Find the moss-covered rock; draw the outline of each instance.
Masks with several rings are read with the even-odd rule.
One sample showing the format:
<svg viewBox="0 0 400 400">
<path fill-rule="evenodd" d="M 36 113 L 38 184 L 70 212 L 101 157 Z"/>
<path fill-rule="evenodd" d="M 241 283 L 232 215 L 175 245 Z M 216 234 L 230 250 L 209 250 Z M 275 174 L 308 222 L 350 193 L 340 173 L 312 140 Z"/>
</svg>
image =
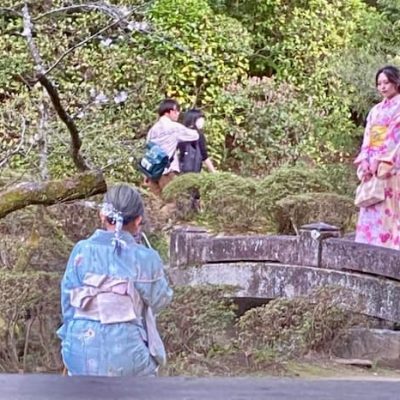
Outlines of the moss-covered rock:
<svg viewBox="0 0 400 400">
<path fill-rule="evenodd" d="M 277 202 L 276 215 L 277 232 L 285 234 L 297 233 L 299 228 L 303 225 L 314 222 L 325 222 L 336 226 L 345 232 L 354 228 L 355 218 L 357 211 L 352 198 L 332 193 L 304 193 L 306 194 L 292 195 L 287 197 Z"/>
</svg>

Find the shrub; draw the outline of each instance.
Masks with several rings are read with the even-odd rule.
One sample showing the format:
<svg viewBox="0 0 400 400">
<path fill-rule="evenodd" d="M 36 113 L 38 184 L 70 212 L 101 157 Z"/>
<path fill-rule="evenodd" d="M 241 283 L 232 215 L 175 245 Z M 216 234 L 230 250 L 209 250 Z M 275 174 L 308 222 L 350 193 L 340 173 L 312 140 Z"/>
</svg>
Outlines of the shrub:
<svg viewBox="0 0 400 400">
<path fill-rule="evenodd" d="M 357 210 L 354 204 L 354 199 L 331 193 L 306 193 L 302 194 L 289 196 L 277 202 L 276 220 L 278 225 L 277 232 L 284 234 L 290 234 L 297 233 L 301 226 L 307 224 L 314 222 L 324 222 L 338 227 L 345 232 L 354 228 L 354 220 Z"/>
<path fill-rule="evenodd" d="M 344 330 L 355 323 L 355 319 L 348 313 L 342 310 L 339 306 L 344 294 L 342 290 L 331 288 L 325 288 L 308 297 L 300 297 L 292 299 L 276 299 L 265 305 L 247 311 L 239 320 L 237 324 L 239 332 L 239 344 L 241 349 L 257 359 L 258 353 L 265 354 L 266 349 L 281 357 L 287 358 L 303 355 L 312 350 L 321 351 L 329 351 L 334 341 L 338 339 Z"/>
<path fill-rule="evenodd" d="M 158 325 L 170 359 L 167 373 L 171 375 L 193 373 L 203 360 L 217 352 L 222 348 L 230 346 L 230 331 L 234 325 L 235 308 L 231 300 L 225 297 L 229 292 L 229 288 L 203 286 L 205 287 L 183 287 L 175 288 L 173 303 L 161 313 L 158 319 Z M 187 366 L 187 371 L 181 369 L 182 365 Z"/>
<path fill-rule="evenodd" d="M 225 124 L 227 133 L 226 142 L 226 166 L 246 176 L 263 176 L 273 169 L 286 164 L 293 165 L 302 161 L 312 165 L 322 165 L 332 162 L 342 161 L 344 157 L 354 152 L 354 148 L 358 145 L 357 141 L 356 128 L 349 118 L 349 109 L 343 109 L 343 99 L 323 98 L 323 104 L 294 85 L 267 78 L 260 79 L 253 78 L 245 83 L 238 85 L 231 85 L 220 100 L 224 105 L 225 112 L 221 124 Z M 213 116 L 213 122 L 221 117 Z M 339 108 L 335 109 L 336 104 Z"/>
<path fill-rule="evenodd" d="M 275 214 L 278 201 L 289 195 L 307 192 L 320 192 L 333 191 L 332 187 L 324 178 L 322 173 L 317 170 L 298 167 L 281 167 L 263 179 L 244 178 L 230 173 L 203 174 L 184 174 L 176 178 L 165 188 L 164 195 L 168 200 L 174 200 L 179 203 L 186 200 L 191 190 L 195 188 L 199 190 L 201 198 L 202 210 L 200 214 L 180 214 L 186 219 L 195 218 L 198 223 L 202 223 L 215 230 L 229 232 L 267 232 L 276 230 Z"/>
<path fill-rule="evenodd" d="M 28 371 L 33 372 L 61 370 L 62 366 L 60 358 L 59 343 L 56 337 L 56 330 L 60 324 L 59 295 L 59 287 L 61 276 L 56 273 L 35 272 L 31 273 L 24 273 L 0 271 L 0 369 L 4 372 L 11 372 Z"/>
</svg>

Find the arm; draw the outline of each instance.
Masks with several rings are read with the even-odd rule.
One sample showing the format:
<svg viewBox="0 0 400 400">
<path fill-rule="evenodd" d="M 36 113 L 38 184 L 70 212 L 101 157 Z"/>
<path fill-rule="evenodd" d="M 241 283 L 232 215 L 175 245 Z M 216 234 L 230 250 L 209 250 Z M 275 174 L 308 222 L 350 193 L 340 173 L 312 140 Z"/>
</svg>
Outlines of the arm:
<svg viewBox="0 0 400 400">
<path fill-rule="evenodd" d="M 370 174 L 369 146 L 370 140 L 370 133 L 372 113 L 373 111 L 372 109 L 368 115 L 366 127 L 364 133 L 363 141 L 362 146 L 360 152 L 354 162 L 357 167 L 357 175 L 360 180 L 364 179 L 366 176 Z"/>
<path fill-rule="evenodd" d="M 63 321 L 63 325 L 59 332 L 60 338 L 61 336 L 62 340 L 66 332 L 68 323 L 73 319 L 74 313 L 74 309 L 70 303 L 70 293 L 71 289 L 81 286 L 81 282 L 77 272 L 77 265 L 83 261 L 83 259 L 80 251 L 81 247 L 79 243 L 78 243 L 71 252 L 61 284 L 61 305 Z"/>
<path fill-rule="evenodd" d="M 163 264 L 157 252 L 153 250 L 148 250 L 146 258 L 141 260 L 143 264 L 140 275 L 134 285 L 147 305 L 150 306 L 155 314 L 168 305 L 172 299 L 173 291 L 169 286 L 168 281 L 165 275 Z"/>
<path fill-rule="evenodd" d="M 202 160 L 204 164 L 210 172 L 214 173 L 217 171 L 216 170 L 211 160 L 208 156 L 207 146 L 207 142 L 205 136 L 203 132 L 199 132 L 199 143 L 200 151 L 202 156 Z"/>
<path fill-rule="evenodd" d="M 178 142 L 195 141 L 199 139 L 199 134 L 196 130 L 192 129 L 190 129 L 181 124 L 177 122 L 174 123 L 174 128 Z"/>
<path fill-rule="evenodd" d="M 216 173 L 217 172 L 211 160 L 212 159 L 207 158 L 207 159 L 203 161 L 205 166 L 206 166 L 209 171 L 209 172 L 214 173 Z"/>
</svg>

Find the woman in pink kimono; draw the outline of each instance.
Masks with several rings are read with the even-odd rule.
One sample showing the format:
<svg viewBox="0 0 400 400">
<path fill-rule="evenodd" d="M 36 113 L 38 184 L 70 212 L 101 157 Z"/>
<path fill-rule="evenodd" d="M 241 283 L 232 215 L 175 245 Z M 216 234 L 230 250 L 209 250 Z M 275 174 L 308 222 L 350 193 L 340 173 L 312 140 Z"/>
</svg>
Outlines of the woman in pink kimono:
<svg viewBox="0 0 400 400">
<path fill-rule="evenodd" d="M 375 174 L 386 180 L 385 201 L 366 208 L 361 207 L 356 232 L 356 242 L 386 247 L 400 250 L 400 71 L 396 67 L 386 66 L 376 73 L 376 86 L 384 100 L 372 108 L 368 115 L 362 148 L 354 163 L 358 166 L 357 174 L 360 180 L 365 181 L 371 179 Z"/>
</svg>

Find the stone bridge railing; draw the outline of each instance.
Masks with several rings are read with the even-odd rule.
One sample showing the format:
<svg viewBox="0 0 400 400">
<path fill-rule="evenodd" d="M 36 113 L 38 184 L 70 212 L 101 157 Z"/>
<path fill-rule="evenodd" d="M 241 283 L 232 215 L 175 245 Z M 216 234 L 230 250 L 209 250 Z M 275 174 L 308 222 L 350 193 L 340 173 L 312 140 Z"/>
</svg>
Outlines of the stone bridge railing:
<svg viewBox="0 0 400 400">
<path fill-rule="evenodd" d="M 235 297 L 246 298 L 272 299 L 278 297 L 292 297 L 310 294 L 317 289 L 326 286 L 338 287 L 344 289 L 346 294 L 343 299 L 343 306 L 374 317 L 396 322 L 400 322 L 400 251 L 362 244 L 341 238 L 340 232 L 337 228 L 321 223 L 303 226 L 297 236 L 212 236 L 204 230 L 196 228 L 180 228 L 172 233 L 170 248 L 170 273 L 173 283 L 177 285 L 201 285 L 205 284 L 228 285 L 236 287 Z"/>
</svg>

